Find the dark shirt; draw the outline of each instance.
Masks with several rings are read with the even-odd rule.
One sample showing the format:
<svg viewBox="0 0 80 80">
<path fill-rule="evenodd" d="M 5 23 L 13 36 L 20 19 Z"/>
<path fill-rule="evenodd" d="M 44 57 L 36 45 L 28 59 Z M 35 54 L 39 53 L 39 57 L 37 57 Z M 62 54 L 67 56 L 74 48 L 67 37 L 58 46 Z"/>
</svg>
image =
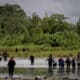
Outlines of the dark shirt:
<svg viewBox="0 0 80 80">
<path fill-rule="evenodd" d="M 51 66 L 52 66 L 53 62 L 53 58 L 51 57 L 49 57 L 48 60 L 48 65 Z"/>
<path fill-rule="evenodd" d="M 34 56 L 30 56 L 30 60 L 33 61 L 34 61 Z"/>
<path fill-rule="evenodd" d="M 9 60 L 8 65 L 8 67 L 14 67 L 16 63 L 15 62 L 14 60 Z"/>
<path fill-rule="evenodd" d="M 76 63 L 75 60 L 76 59 L 71 59 L 73 60 L 71 62 L 74 67 Z"/>
<path fill-rule="evenodd" d="M 71 63 L 69 58 L 66 59 L 66 63 L 69 67 L 70 66 L 70 62 Z"/>
</svg>

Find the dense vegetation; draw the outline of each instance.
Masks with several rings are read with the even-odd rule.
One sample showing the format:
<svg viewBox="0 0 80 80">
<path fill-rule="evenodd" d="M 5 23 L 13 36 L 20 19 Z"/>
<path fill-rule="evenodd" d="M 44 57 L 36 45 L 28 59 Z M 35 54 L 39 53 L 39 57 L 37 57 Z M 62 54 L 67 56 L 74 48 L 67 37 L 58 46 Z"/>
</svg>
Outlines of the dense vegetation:
<svg viewBox="0 0 80 80">
<path fill-rule="evenodd" d="M 61 14 L 54 14 L 50 16 L 45 15 L 45 17 L 43 18 L 41 18 L 35 13 L 32 14 L 32 17 L 26 15 L 25 12 L 21 9 L 19 5 L 13 5 L 7 4 L 3 6 L 0 6 L 0 46 L 12 46 L 27 45 L 33 43 L 31 44 L 40 45 L 46 45 L 54 47 L 61 47 L 67 49 L 65 48 L 69 49 L 74 48 L 79 48 L 80 46 L 80 36 L 79 38 L 80 32 L 80 19 L 76 25 L 74 25 L 66 21 L 67 18 L 63 15 Z"/>
</svg>

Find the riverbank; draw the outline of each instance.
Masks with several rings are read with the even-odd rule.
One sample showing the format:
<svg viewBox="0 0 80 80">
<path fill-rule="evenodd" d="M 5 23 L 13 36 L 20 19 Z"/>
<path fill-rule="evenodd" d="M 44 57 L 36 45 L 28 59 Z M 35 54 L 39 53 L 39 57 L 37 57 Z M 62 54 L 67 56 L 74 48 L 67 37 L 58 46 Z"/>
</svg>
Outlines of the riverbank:
<svg viewBox="0 0 80 80">
<path fill-rule="evenodd" d="M 58 57 L 64 56 L 62 57 L 68 56 L 72 56 L 70 55 L 76 56 L 77 54 L 80 50 L 80 48 L 69 48 L 69 49 L 61 47 L 52 47 L 48 45 L 41 45 L 27 44 L 29 45 L 19 46 L 10 46 L 12 47 L 6 46 L 0 46 L 0 51 L 2 51 L 6 50 L 6 52 L 10 55 L 8 56 L 21 57 L 27 58 L 31 55 L 34 55 L 36 57 L 48 57 L 50 53 L 51 54 L 53 54 L 51 55 Z"/>
</svg>

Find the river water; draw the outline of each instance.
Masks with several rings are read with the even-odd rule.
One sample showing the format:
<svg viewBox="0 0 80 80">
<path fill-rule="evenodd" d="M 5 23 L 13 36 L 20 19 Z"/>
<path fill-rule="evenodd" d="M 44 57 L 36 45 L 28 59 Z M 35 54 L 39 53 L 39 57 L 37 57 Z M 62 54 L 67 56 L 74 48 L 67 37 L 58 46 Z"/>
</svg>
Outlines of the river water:
<svg viewBox="0 0 80 80">
<path fill-rule="evenodd" d="M 68 79 L 66 78 L 75 79 L 73 80 L 77 79 L 80 80 L 80 69 L 77 68 L 77 65 L 75 69 L 71 69 L 73 68 L 71 66 L 68 70 L 66 67 L 61 69 L 61 67 L 60 69 L 58 65 L 57 68 L 53 68 L 52 71 L 52 73 L 49 73 L 48 68 L 48 61 L 47 63 L 46 58 L 39 58 L 35 59 L 35 63 L 32 67 L 30 64 L 30 63 L 29 59 L 20 59 L 22 58 L 18 59 L 17 58 L 15 59 L 16 63 L 14 75 L 14 77 L 25 77 L 29 78 L 37 76 L 44 76 L 42 77 L 47 76 L 48 76 L 60 78 L 64 78 Z M 0 63 L 0 77 L 8 77 L 8 73 L 7 66 L 8 61 L 4 62 L 3 59 Z M 57 62 L 57 59 L 56 60 Z"/>
<path fill-rule="evenodd" d="M 52 73 L 51 75 L 48 71 L 48 68 L 16 68 L 14 73 L 14 77 L 21 77 L 32 78 L 30 77 L 40 76 L 44 77 L 47 76 L 45 77 L 50 76 L 56 78 L 57 77 L 58 78 L 71 79 L 76 80 L 76 79 L 80 80 L 80 69 L 74 68 L 76 69 L 68 68 L 69 69 L 65 68 L 54 68 L 52 69 Z M 8 73 L 7 68 L 0 68 L 0 77 L 8 77 Z"/>
</svg>

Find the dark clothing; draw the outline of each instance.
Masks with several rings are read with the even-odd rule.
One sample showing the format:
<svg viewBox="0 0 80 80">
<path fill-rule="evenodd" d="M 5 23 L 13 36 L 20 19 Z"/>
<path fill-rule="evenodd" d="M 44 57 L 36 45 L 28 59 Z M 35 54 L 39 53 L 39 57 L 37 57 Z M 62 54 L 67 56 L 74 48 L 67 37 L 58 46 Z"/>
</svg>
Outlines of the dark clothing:
<svg viewBox="0 0 80 80">
<path fill-rule="evenodd" d="M 18 49 L 16 47 L 15 52 L 18 52 Z"/>
<path fill-rule="evenodd" d="M 53 58 L 51 57 L 49 58 L 48 59 L 48 65 L 51 66 L 52 66 L 53 62 Z"/>
<path fill-rule="evenodd" d="M 4 61 L 7 61 L 7 57 L 9 56 L 7 52 L 5 50 L 2 55 L 4 59 Z"/>
<path fill-rule="evenodd" d="M 72 68 L 75 68 L 76 64 L 74 57 L 71 62 L 72 64 Z"/>
<path fill-rule="evenodd" d="M 31 63 L 32 66 L 34 63 L 34 56 L 31 55 L 30 57 Z"/>
<path fill-rule="evenodd" d="M 60 68 L 64 68 L 64 61 L 61 57 L 58 62 L 59 62 L 59 66 Z"/>
<path fill-rule="evenodd" d="M 72 73 L 75 73 L 76 62 L 74 57 L 71 62 L 72 66 Z"/>
<path fill-rule="evenodd" d="M 0 58 L 0 62 L 2 60 L 1 56 Z"/>
<path fill-rule="evenodd" d="M 8 65 L 8 67 L 9 77 L 13 77 L 14 68 L 15 64 L 16 64 L 14 60 L 9 60 Z"/>
<path fill-rule="evenodd" d="M 53 67 L 54 69 L 57 65 L 57 62 L 53 59 Z"/>
<path fill-rule="evenodd" d="M 52 69 L 53 63 L 53 59 L 54 58 L 50 57 L 46 60 L 48 61 L 49 71 L 49 72 L 51 76 L 53 72 Z"/>
<path fill-rule="evenodd" d="M 53 67 L 56 67 L 57 65 L 57 63 L 53 63 Z"/>
<path fill-rule="evenodd" d="M 80 67 L 80 63 L 77 63 L 78 67 L 79 69 Z"/>
<path fill-rule="evenodd" d="M 66 59 L 66 64 L 67 68 L 69 68 L 71 63 L 71 62 L 69 58 Z"/>
</svg>

